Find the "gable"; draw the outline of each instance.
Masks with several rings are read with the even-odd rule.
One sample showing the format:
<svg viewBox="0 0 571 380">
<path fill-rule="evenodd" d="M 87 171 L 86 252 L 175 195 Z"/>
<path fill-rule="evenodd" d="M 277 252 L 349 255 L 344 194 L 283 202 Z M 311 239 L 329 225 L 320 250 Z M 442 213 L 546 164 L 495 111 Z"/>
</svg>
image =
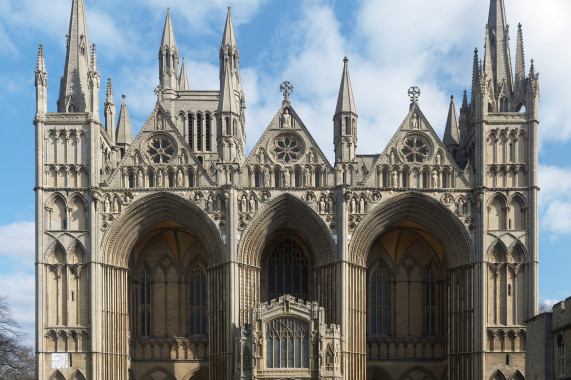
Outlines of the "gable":
<svg viewBox="0 0 571 380">
<path fill-rule="evenodd" d="M 106 182 L 104 186 L 117 187 L 135 187 L 139 188 L 156 187 L 192 187 L 199 183 L 213 185 L 214 182 L 188 145 L 172 121 L 170 115 L 158 101 L 155 108 L 137 135 L 132 144 L 128 147 L 118 165 Z"/>
<path fill-rule="evenodd" d="M 452 173 L 456 188 L 469 188 L 468 179 L 452 157 L 420 109 L 418 103 L 413 103 L 406 117 L 385 148 L 362 183 L 371 185 L 375 182 L 373 178 L 375 173 L 384 171 L 393 172 L 395 169 L 422 172 L 428 171 L 433 173 L 436 169 L 439 173 L 445 172 Z"/>
<path fill-rule="evenodd" d="M 321 167 L 329 172 L 333 171 L 332 167 L 302 121 L 289 102 L 285 101 L 252 150 L 245 162 L 246 166 L 280 165 L 286 167 L 305 166 L 311 164 L 312 166 L 316 165 Z"/>
</svg>

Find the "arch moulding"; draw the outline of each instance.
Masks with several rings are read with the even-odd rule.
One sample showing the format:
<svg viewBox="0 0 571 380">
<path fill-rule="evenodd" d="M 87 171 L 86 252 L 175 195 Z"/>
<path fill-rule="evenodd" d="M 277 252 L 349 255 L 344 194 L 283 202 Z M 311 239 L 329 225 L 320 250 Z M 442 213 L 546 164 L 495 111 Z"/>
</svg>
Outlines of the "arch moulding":
<svg viewBox="0 0 571 380">
<path fill-rule="evenodd" d="M 125 268 L 128 266 L 130 252 L 137 241 L 152 227 L 162 222 L 174 222 L 188 229 L 199 239 L 205 248 L 207 255 L 208 265 L 213 266 L 221 263 L 224 253 L 224 244 L 215 224 L 202 210 L 192 203 L 178 196 L 167 193 L 156 193 L 140 199 L 134 203 L 115 221 L 103 240 L 102 247 L 103 259 L 105 263 Z"/>
<path fill-rule="evenodd" d="M 244 264 L 259 267 L 261 263 L 264 246 L 273 233 L 286 225 L 292 227 L 305 239 L 313 255 L 313 262 L 315 266 L 327 264 L 333 260 L 335 252 L 333 238 L 327 226 L 319 216 L 301 200 L 289 194 L 284 194 L 269 203 L 250 223 L 242 235 L 238 248 L 238 261 Z"/>
<path fill-rule="evenodd" d="M 432 235 L 438 239 L 444 250 L 447 268 L 460 266 L 469 263 L 472 255 L 470 236 L 464 225 L 452 211 L 436 200 L 421 193 L 409 192 L 392 198 L 380 204 L 358 225 L 349 246 L 350 259 L 357 265 L 365 266 L 369 250 L 374 242 L 387 228 L 396 223 L 406 221 L 411 221 L 420 225 L 428 230 Z"/>
</svg>

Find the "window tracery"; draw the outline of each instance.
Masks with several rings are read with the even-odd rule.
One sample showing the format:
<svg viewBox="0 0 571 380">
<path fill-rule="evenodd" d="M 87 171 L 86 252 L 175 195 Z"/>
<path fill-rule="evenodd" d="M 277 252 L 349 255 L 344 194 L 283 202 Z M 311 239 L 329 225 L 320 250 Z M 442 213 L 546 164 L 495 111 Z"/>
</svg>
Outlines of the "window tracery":
<svg viewBox="0 0 571 380">
<path fill-rule="evenodd" d="M 275 299 L 284 294 L 289 294 L 300 299 L 309 300 L 309 267 L 307 259 L 302 247 L 291 239 L 287 238 L 276 246 L 271 254 L 268 264 L 268 299 Z"/>
<path fill-rule="evenodd" d="M 370 333 L 373 335 L 386 335 L 388 332 L 388 278 L 385 272 L 381 266 L 377 266 L 371 277 L 370 284 L 370 299 L 371 304 L 370 308 L 371 312 L 370 321 Z"/>
<path fill-rule="evenodd" d="M 160 134 L 162 135 L 155 135 L 150 138 L 147 144 L 146 152 L 151 162 L 158 164 L 170 163 L 174 156 L 176 151 L 174 142 L 170 137 Z"/>
<path fill-rule="evenodd" d="M 309 326 L 307 322 L 292 318 L 279 318 L 266 323 L 266 346 L 267 368 L 309 368 L 309 357 L 308 346 Z"/>
<path fill-rule="evenodd" d="M 206 276 L 200 265 L 195 265 L 190 274 L 189 285 L 189 308 L 190 318 L 189 331 L 190 335 L 206 335 L 207 331 L 206 302 Z"/>
</svg>

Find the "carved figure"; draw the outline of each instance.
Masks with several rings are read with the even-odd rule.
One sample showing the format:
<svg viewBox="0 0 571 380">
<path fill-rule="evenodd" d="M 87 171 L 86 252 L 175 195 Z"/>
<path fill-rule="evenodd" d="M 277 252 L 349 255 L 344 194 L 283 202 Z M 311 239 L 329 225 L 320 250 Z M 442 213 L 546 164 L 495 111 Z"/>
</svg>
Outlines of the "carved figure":
<svg viewBox="0 0 571 380">
<path fill-rule="evenodd" d="M 315 161 L 315 156 L 313 152 L 314 151 L 310 149 L 308 153 L 308 163 L 311 163 Z"/>
<path fill-rule="evenodd" d="M 350 211 L 351 213 L 355 213 L 356 209 L 356 202 L 355 198 L 352 198 L 350 204 Z"/>
<path fill-rule="evenodd" d="M 292 126 L 291 119 L 291 115 L 289 114 L 289 110 L 286 108 L 284 111 L 283 118 L 283 122 L 282 127 L 285 128 L 291 128 Z"/>
<path fill-rule="evenodd" d="M 415 129 L 419 129 L 419 123 L 417 114 L 415 112 L 412 117 L 412 128 Z"/>
<path fill-rule="evenodd" d="M 178 187 L 182 187 L 183 185 L 183 179 L 182 170 L 179 169 L 177 172 L 176 182 L 176 186 Z"/>
<path fill-rule="evenodd" d="M 223 211 L 222 208 L 222 201 L 220 196 L 219 194 L 216 198 L 216 210 L 219 211 Z"/>
<path fill-rule="evenodd" d="M 311 182 L 311 176 L 310 171 L 307 167 L 304 172 L 304 178 L 305 186 L 308 187 L 310 186 Z"/>
<path fill-rule="evenodd" d="M 271 181 L 270 175 L 270 171 L 267 167 L 265 168 L 264 169 L 264 173 L 263 171 L 264 179 L 264 187 L 270 187 Z"/>
<path fill-rule="evenodd" d="M 432 187 L 436 188 L 437 186 L 438 188 L 438 173 L 435 169 L 432 173 Z"/>
<path fill-rule="evenodd" d="M 291 170 L 288 168 L 286 168 L 284 174 L 284 187 L 290 187 L 291 174 Z"/>
<path fill-rule="evenodd" d="M 265 158 L 264 153 L 262 149 L 259 149 L 258 154 L 258 162 L 261 164 L 263 164 L 265 160 L 263 159 Z"/>
<path fill-rule="evenodd" d="M 246 195 L 244 195 L 240 198 L 239 203 L 239 210 L 242 212 L 247 212 L 247 208 L 246 204 L 247 200 Z"/>
<path fill-rule="evenodd" d="M 108 197 L 105 197 L 104 206 L 104 212 L 109 212 L 110 208 L 110 202 Z"/>
<path fill-rule="evenodd" d="M 137 175 L 137 187 L 143 187 L 143 174 L 140 170 Z"/>
<path fill-rule="evenodd" d="M 392 185 L 393 187 L 397 187 L 398 185 L 398 173 L 395 171 L 393 171 L 391 175 L 392 179 Z"/>
<path fill-rule="evenodd" d="M 162 187 L 163 185 L 163 176 L 162 172 L 158 171 L 160 172 L 157 175 L 157 187 Z"/>
<path fill-rule="evenodd" d="M 320 198 L 319 207 L 319 213 L 325 213 L 326 207 L 326 203 L 324 197 L 322 197 Z"/>
<path fill-rule="evenodd" d="M 213 211 L 213 200 L 212 195 L 208 195 L 210 196 L 207 199 L 207 205 L 206 203 L 207 212 L 212 213 Z"/>
<path fill-rule="evenodd" d="M 251 212 L 255 212 L 256 210 L 256 201 L 254 196 L 253 193 L 250 197 L 249 202 L 249 211 Z"/>
<path fill-rule="evenodd" d="M 360 198 L 359 207 L 359 213 L 364 214 L 366 212 L 365 207 L 365 201 L 363 197 Z"/>
<path fill-rule="evenodd" d="M 119 198 L 114 198 L 113 208 L 113 212 L 117 213 L 120 212 L 119 204 L 118 199 Z"/>
</svg>

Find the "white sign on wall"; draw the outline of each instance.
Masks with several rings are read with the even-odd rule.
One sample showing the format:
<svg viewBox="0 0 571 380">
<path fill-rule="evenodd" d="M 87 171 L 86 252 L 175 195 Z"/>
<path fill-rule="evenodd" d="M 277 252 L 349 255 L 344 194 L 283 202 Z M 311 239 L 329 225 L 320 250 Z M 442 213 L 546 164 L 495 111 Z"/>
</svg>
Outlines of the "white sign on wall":
<svg viewBox="0 0 571 380">
<path fill-rule="evenodd" d="M 69 354 L 67 353 L 52 353 L 52 369 L 62 369 L 69 368 Z"/>
</svg>

